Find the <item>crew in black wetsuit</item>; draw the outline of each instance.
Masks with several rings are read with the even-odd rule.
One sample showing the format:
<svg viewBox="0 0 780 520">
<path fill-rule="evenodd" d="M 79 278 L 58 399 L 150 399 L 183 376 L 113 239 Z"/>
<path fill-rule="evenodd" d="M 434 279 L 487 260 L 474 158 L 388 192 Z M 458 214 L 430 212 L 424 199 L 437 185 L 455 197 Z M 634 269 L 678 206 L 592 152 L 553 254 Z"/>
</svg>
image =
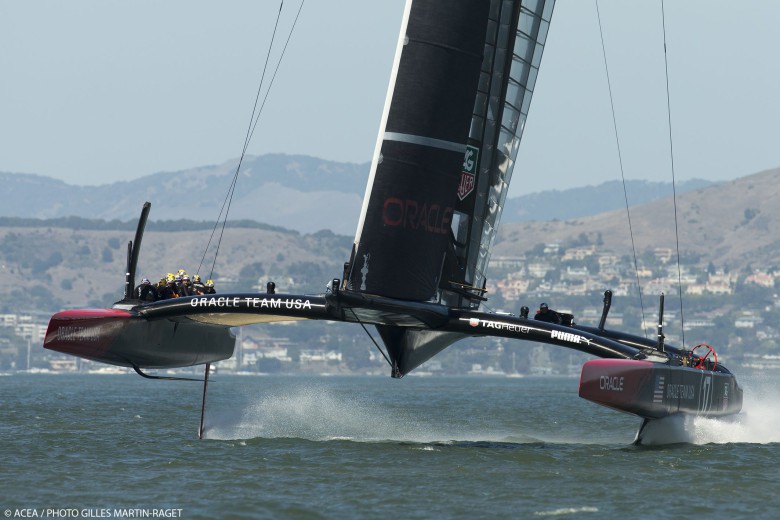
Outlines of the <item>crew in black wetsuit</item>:
<svg viewBox="0 0 780 520">
<path fill-rule="evenodd" d="M 166 285 L 159 290 L 159 299 L 163 300 L 164 299 L 178 298 L 179 296 L 178 290 L 176 286 L 175 281 L 173 277 L 168 277 L 166 280 Z"/>
<path fill-rule="evenodd" d="M 191 294 L 200 295 L 204 294 L 205 286 L 202 281 L 199 275 L 195 274 L 193 278 L 192 289 L 194 293 Z"/>
<path fill-rule="evenodd" d="M 158 300 L 157 294 L 156 287 L 151 284 L 149 278 L 144 278 L 141 284 L 135 288 L 134 295 L 137 299 L 148 302 L 152 302 Z"/>
<path fill-rule="evenodd" d="M 166 286 L 166 278 L 164 277 L 160 279 L 155 288 L 157 293 L 157 299 L 160 300 L 165 299 L 163 295 L 164 290 Z"/>
<path fill-rule="evenodd" d="M 543 321 L 558 324 L 562 323 L 561 315 L 555 311 L 550 309 L 546 303 L 542 303 L 540 307 L 535 316 L 535 320 Z"/>
<path fill-rule="evenodd" d="M 182 277 L 180 274 L 176 274 L 178 275 L 175 275 L 174 282 L 176 297 L 178 297 L 182 295 L 181 289 L 182 281 Z"/>
<path fill-rule="evenodd" d="M 190 296 L 195 294 L 191 284 L 189 276 L 185 274 L 182 278 L 181 284 L 179 286 L 179 296 Z"/>
</svg>

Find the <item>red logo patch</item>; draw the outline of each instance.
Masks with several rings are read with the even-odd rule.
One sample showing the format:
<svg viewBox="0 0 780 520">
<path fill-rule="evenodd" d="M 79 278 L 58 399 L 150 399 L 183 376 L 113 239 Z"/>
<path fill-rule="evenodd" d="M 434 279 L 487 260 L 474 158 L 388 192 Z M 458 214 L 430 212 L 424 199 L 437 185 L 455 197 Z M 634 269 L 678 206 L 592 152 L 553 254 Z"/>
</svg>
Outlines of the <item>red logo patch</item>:
<svg viewBox="0 0 780 520">
<path fill-rule="evenodd" d="M 475 175 L 464 171 L 461 174 L 460 182 L 459 184 L 457 193 L 460 200 L 462 201 L 473 191 L 475 183 Z"/>
</svg>

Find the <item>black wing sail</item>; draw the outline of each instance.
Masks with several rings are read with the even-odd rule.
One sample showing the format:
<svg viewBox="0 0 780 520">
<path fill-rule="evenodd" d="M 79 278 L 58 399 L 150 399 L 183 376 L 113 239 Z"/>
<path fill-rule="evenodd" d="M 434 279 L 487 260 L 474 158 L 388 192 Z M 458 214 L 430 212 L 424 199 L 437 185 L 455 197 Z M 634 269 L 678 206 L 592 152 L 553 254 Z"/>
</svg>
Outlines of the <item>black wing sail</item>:
<svg viewBox="0 0 780 520">
<path fill-rule="evenodd" d="M 458 294 L 458 288 L 467 287 L 477 289 L 471 293 L 478 296 L 486 281 L 486 271 L 514 167 L 538 72 L 554 6 L 554 0 L 522 1 L 497 1 L 492 1 L 479 86 L 474 105 L 474 110 L 468 145 L 458 186 L 458 200 L 453 217 L 454 245 L 455 260 L 449 264 L 457 267 L 448 272 L 441 286 L 444 291 Z M 457 302 L 451 297 L 446 300 L 451 305 L 478 307 L 480 298 L 461 298 Z"/>
<path fill-rule="evenodd" d="M 483 54 L 489 4 L 483 0 L 462 0 L 457 2 L 439 0 L 408 2 L 406 8 L 381 130 L 353 250 L 347 287 L 354 291 L 408 300 L 427 301 L 435 297 L 446 250 L 449 242 L 458 181 L 468 136 Z"/>
<path fill-rule="evenodd" d="M 496 232 L 528 110 L 555 0 L 527 2 L 504 0 L 458 2 L 418 0 L 407 5 L 380 134 L 349 267 L 346 287 L 353 291 L 417 301 L 438 301 L 454 306 L 478 307 L 490 251 Z"/>
<path fill-rule="evenodd" d="M 352 254 L 345 273 L 345 288 L 376 305 L 376 297 L 439 303 L 445 308 L 477 308 L 484 297 L 485 273 L 521 138 L 555 1 L 493 0 L 489 1 L 409 0 L 407 4 L 382 123 Z M 463 336 L 456 333 L 405 326 L 376 325 L 391 359 L 393 377 L 403 376 Z M 375 317 L 364 310 L 363 319 Z"/>
</svg>

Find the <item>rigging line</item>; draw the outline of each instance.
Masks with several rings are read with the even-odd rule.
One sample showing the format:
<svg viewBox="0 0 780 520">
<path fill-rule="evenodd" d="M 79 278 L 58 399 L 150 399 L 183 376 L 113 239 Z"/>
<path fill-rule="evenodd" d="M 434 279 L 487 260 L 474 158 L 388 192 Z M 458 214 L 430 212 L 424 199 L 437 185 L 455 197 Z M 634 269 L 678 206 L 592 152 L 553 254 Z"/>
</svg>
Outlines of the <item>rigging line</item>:
<svg viewBox="0 0 780 520">
<path fill-rule="evenodd" d="M 262 88 L 275 38 L 277 31 L 283 7 L 284 1 L 282 0 L 277 15 L 270 43 L 264 64 L 254 103 L 252 112 L 245 136 L 245 140 L 239 162 L 217 218 L 213 229 L 204 251 L 201 261 L 198 268 L 199 272 L 209 248 L 226 206 L 229 196 L 232 196 L 236 183 L 238 174 L 251 137 L 251 130 Z M 215 262 L 218 251 L 218 247 L 215 254 Z M 213 267 L 209 279 L 213 276 Z M 227 218 L 227 212 L 225 212 L 225 221 Z"/>
<path fill-rule="evenodd" d="M 212 265 L 212 274 L 215 265 L 226 223 L 228 214 L 231 206 L 239 171 L 242 162 L 247 148 L 258 122 L 266 101 L 274 82 L 280 66 L 283 60 L 286 50 L 296 26 L 299 17 L 306 0 L 302 0 L 295 18 L 291 27 L 286 41 L 279 58 L 262 103 L 254 120 L 254 124 L 245 144 L 244 150 L 241 157 L 235 174 L 232 188 L 228 202 L 222 229 L 217 245 L 214 261 Z"/>
<path fill-rule="evenodd" d="M 249 137 L 251 139 L 258 121 L 270 92 L 271 87 L 272 87 L 281 62 L 291 38 L 304 4 L 306 0 L 302 0 L 298 11 L 294 20 L 289 34 L 284 46 L 279 60 L 270 81 L 270 83 L 263 100 L 253 127 Z"/>
<path fill-rule="evenodd" d="M 361 326 L 366 333 L 374 344 L 379 352 L 380 352 L 388 364 L 388 365 L 392 367 L 392 363 L 390 361 L 388 357 L 385 353 L 380 347 L 363 323 L 356 314 L 354 310 L 350 308 L 350 310 L 357 321 Z"/>
<path fill-rule="evenodd" d="M 642 323 L 645 324 L 645 316 L 640 279 L 638 273 L 638 263 L 634 237 L 631 219 L 623 164 L 615 113 L 611 83 L 608 68 L 602 26 L 598 4 L 598 0 L 595 1 L 603 55 L 609 94 L 612 117 L 622 182 L 628 223 L 630 234 L 637 286 L 642 317 Z M 644 326 L 642 328 L 647 339 L 647 331 Z"/>
<path fill-rule="evenodd" d="M 681 276 L 680 248 L 679 244 L 678 213 L 676 198 L 676 185 L 674 164 L 673 139 L 671 113 L 668 65 L 666 37 L 665 18 L 664 1 L 661 0 L 662 19 L 664 46 L 664 54 L 665 72 L 667 109 L 669 136 L 669 146 L 671 166 L 673 197 L 676 246 L 677 260 L 678 282 L 678 290 L 680 305 L 682 348 L 685 349 L 684 318 Z"/>
<path fill-rule="evenodd" d="M 283 7 L 284 1 L 281 1 L 271 40 L 271 41 L 264 65 L 259 85 L 257 91 L 249 124 L 247 130 L 241 158 L 243 157 L 251 140 L 251 133 L 252 123 L 255 118 L 255 113 L 259 118 L 259 114 L 257 107 L 262 87 L 267 70 L 271 52 L 277 31 Z M 283 57 L 284 52 L 280 57 L 280 62 Z"/>
</svg>

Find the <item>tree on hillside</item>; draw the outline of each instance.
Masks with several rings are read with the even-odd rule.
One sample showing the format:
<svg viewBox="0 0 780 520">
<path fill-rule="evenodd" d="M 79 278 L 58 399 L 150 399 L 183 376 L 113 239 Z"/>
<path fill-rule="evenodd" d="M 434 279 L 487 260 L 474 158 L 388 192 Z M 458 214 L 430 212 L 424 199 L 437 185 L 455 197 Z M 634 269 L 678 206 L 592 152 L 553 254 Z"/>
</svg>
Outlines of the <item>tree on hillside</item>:
<svg viewBox="0 0 780 520">
<path fill-rule="evenodd" d="M 244 286 L 252 286 L 258 284 L 259 280 L 264 276 L 265 270 L 261 262 L 256 262 L 243 266 L 239 273 L 239 285 Z"/>
<path fill-rule="evenodd" d="M 48 258 L 44 259 L 40 259 L 33 261 L 32 266 L 32 274 L 37 276 L 42 274 L 46 272 L 49 268 L 54 267 L 60 264 L 63 260 L 63 256 L 59 251 L 55 251 L 50 254 Z"/>
<path fill-rule="evenodd" d="M 329 274 L 325 270 L 321 264 L 313 262 L 305 262 L 295 262 L 291 264 L 287 270 L 287 274 L 292 277 L 297 287 L 315 288 L 319 289 L 327 282 Z"/>
</svg>

